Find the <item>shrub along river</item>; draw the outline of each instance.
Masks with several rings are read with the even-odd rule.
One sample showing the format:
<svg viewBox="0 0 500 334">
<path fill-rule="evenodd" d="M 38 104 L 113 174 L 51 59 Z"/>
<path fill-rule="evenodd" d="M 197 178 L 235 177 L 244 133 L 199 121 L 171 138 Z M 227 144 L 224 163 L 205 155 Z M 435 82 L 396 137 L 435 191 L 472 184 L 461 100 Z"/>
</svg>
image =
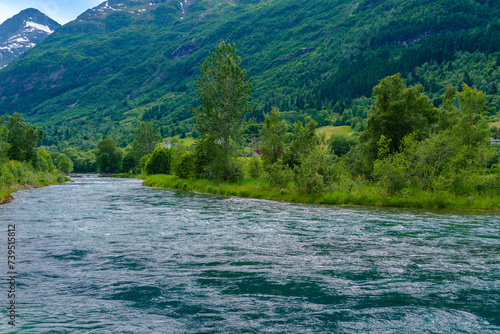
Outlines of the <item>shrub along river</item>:
<svg viewBox="0 0 500 334">
<path fill-rule="evenodd" d="M 127 179 L 83 178 L 70 183 L 16 193 L 14 202 L 0 207 L 2 231 L 0 246 L 4 253 L 0 268 L 2 277 L 7 276 L 7 225 L 16 224 L 16 328 L 7 324 L 8 285 L 3 283 L 0 332 L 39 333 L 306 333 L 498 333 L 500 329 L 500 217 L 499 213 L 435 211 L 378 208 L 315 206 L 159 190 L 141 186 L 141 180 Z"/>
</svg>

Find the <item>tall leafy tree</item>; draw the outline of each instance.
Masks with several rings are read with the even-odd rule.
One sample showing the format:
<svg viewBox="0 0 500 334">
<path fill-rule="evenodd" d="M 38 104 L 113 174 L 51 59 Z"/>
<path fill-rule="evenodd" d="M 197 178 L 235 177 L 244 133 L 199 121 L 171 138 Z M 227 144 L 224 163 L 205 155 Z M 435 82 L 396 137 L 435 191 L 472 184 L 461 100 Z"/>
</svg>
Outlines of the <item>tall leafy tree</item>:
<svg viewBox="0 0 500 334">
<path fill-rule="evenodd" d="M 153 152 L 156 146 L 161 139 L 160 134 L 154 123 L 150 122 L 141 122 L 137 127 L 135 131 L 134 137 L 134 141 L 132 143 L 132 148 L 135 156 L 135 160 L 138 161 L 144 156 Z"/>
<path fill-rule="evenodd" d="M 62 172 L 66 174 L 67 174 L 71 173 L 74 169 L 74 165 L 72 161 L 69 157 L 64 154 L 63 153 L 63 157 L 60 160 L 58 165 L 58 169 Z"/>
<path fill-rule="evenodd" d="M 317 147 L 319 143 L 319 139 L 316 134 L 316 130 L 317 124 L 314 120 L 308 117 L 308 121 L 305 126 L 301 121 L 297 121 L 294 125 L 294 132 L 292 136 L 292 140 L 289 148 L 285 158 L 285 162 L 291 167 L 296 166 L 301 164 L 302 160 L 308 155 Z"/>
<path fill-rule="evenodd" d="M 21 114 L 15 112 L 9 119 L 7 123 L 7 141 L 10 145 L 8 152 L 8 157 L 13 160 L 22 161 L 29 161 L 34 164 L 36 164 L 37 154 L 37 145 L 43 140 L 43 132 L 33 125 L 25 122 Z"/>
<path fill-rule="evenodd" d="M 172 157 L 172 149 L 168 149 L 164 147 L 157 147 L 153 152 L 148 160 L 145 165 L 145 169 L 146 173 L 150 175 L 157 174 L 170 174 L 171 169 Z"/>
<path fill-rule="evenodd" d="M 111 138 L 107 138 L 98 142 L 96 151 L 95 152 L 96 158 L 96 162 L 99 172 L 106 173 L 115 173 L 120 171 L 122 158 L 123 153 L 117 146 L 115 142 Z"/>
<path fill-rule="evenodd" d="M 246 80 L 246 71 L 241 68 L 241 59 L 237 54 L 236 46 L 221 42 L 214 52 L 210 52 L 208 57 L 201 66 L 201 76 L 197 76 L 196 90 L 199 95 L 200 105 L 198 109 L 192 109 L 199 132 L 203 133 L 220 146 L 218 161 L 222 163 L 221 167 L 224 171 L 230 164 L 230 150 L 231 142 L 238 142 L 241 136 L 240 132 L 244 122 L 243 115 L 255 109 L 249 102 L 252 86 L 252 78 Z M 228 175 L 222 175 L 223 179 Z"/>
<path fill-rule="evenodd" d="M 10 144 L 6 142 L 6 138 L 8 133 L 8 130 L 5 124 L 5 116 L 1 116 L 3 117 L 0 117 L 0 165 L 8 159 L 8 153 L 10 146 Z"/>
<path fill-rule="evenodd" d="M 399 73 L 381 80 L 382 81 L 372 89 L 376 99 L 369 112 L 366 127 L 361 136 L 360 141 L 365 144 L 371 157 L 374 159 L 378 156 L 378 148 L 377 143 L 383 138 L 387 142 L 389 155 L 399 151 L 403 138 L 409 134 L 416 132 L 418 138 L 422 139 L 427 137 L 430 131 L 430 125 L 437 121 L 436 112 L 429 99 L 423 92 L 423 87 L 420 85 L 407 87 Z"/>
<path fill-rule="evenodd" d="M 260 147 L 263 159 L 266 164 L 272 164 L 278 161 L 278 159 L 285 153 L 285 144 L 289 136 L 288 131 L 288 127 L 286 121 L 280 119 L 279 111 L 273 107 L 272 111 L 270 115 L 265 115 L 264 125 L 260 133 Z"/>
<path fill-rule="evenodd" d="M 487 103 L 486 94 L 479 90 L 471 88 L 464 82 L 462 87 L 462 91 L 458 94 L 458 98 L 461 116 L 462 116 L 461 128 L 466 139 L 466 144 L 470 147 L 478 143 L 485 142 L 488 134 L 488 126 L 483 117 L 482 117 L 487 110 Z"/>
<path fill-rule="evenodd" d="M 137 161 L 133 151 L 127 151 L 122 160 L 122 172 L 129 173 L 129 172 L 136 173 L 137 169 L 138 162 Z"/>
<path fill-rule="evenodd" d="M 358 144 L 357 139 L 358 138 L 353 137 L 349 137 L 341 135 L 332 135 L 328 141 L 328 146 L 331 153 L 337 156 L 342 156 L 346 154 L 354 147 Z"/>
<path fill-rule="evenodd" d="M 41 171 L 49 172 L 53 171 L 55 167 L 51 157 L 45 150 L 44 148 L 39 150 L 38 150 L 37 154 L 38 154 L 37 164 L 36 164 L 35 168 Z"/>
<path fill-rule="evenodd" d="M 453 101 L 457 92 L 455 88 L 451 85 L 446 87 L 445 93 L 441 97 L 443 101 L 442 104 L 437 111 L 438 111 L 437 131 L 443 131 L 451 128 L 458 123 L 458 113 Z"/>
</svg>

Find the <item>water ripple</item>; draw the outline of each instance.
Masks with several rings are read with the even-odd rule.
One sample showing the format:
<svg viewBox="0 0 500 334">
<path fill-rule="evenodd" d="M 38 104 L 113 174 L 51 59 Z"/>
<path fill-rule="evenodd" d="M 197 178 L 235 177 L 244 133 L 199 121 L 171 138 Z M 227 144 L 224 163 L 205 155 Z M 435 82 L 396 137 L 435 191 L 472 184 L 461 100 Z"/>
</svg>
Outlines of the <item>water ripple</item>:
<svg viewBox="0 0 500 334">
<path fill-rule="evenodd" d="M 278 202 L 166 191 L 142 187 L 139 180 L 83 178 L 72 183 L 16 193 L 15 202 L 0 207 L 0 218 L 3 224 L 16 224 L 19 249 L 18 293 L 20 332 L 33 333 L 307 333 L 453 333 L 498 333 L 500 329 L 500 219 L 498 214 L 464 213 L 437 211 L 297 205 Z M 8 328 L 4 320 L 0 325 L 0 331 L 7 332 Z M 1 238 L 0 249 L 5 249 L 5 238 Z"/>
</svg>

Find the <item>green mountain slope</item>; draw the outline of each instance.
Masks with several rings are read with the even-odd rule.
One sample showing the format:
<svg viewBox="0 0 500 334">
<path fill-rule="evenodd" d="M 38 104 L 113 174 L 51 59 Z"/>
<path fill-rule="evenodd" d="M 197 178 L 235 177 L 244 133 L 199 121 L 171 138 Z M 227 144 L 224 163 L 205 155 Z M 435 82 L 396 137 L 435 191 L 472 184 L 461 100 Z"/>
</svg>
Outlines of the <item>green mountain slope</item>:
<svg viewBox="0 0 500 334">
<path fill-rule="evenodd" d="M 0 72 L 0 112 L 5 113 L 20 112 L 45 130 L 48 144 L 64 142 L 83 147 L 91 147 L 104 135 L 112 135 L 122 146 L 131 141 L 131 134 L 140 119 L 154 120 L 162 129 L 164 135 L 191 132 L 189 108 L 196 105 L 197 99 L 193 85 L 201 63 L 220 41 L 235 43 L 248 74 L 254 77 L 254 99 L 260 106 L 252 115 L 258 120 L 275 105 L 282 110 L 322 117 L 341 114 L 360 103 L 357 98 L 371 95 L 371 88 L 383 77 L 399 72 L 417 82 L 422 78 L 436 77 L 425 68 L 425 76 L 414 75 L 427 63 L 437 64 L 438 73 L 459 57 L 457 52 L 478 52 L 492 70 L 497 71 L 500 46 L 500 4 L 494 0 L 440 0 L 436 1 L 398 0 L 313 0 L 186 0 L 182 2 L 166 0 L 112 0 L 84 13 L 76 20 L 60 28 L 44 41 Z M 491 73 L 474 73 L 473 83 L 481 84 Z M 426 83 L 437 96 L 443 85 Z M 488 92 L 493 100 L 500 86 Z"/>
</svg>

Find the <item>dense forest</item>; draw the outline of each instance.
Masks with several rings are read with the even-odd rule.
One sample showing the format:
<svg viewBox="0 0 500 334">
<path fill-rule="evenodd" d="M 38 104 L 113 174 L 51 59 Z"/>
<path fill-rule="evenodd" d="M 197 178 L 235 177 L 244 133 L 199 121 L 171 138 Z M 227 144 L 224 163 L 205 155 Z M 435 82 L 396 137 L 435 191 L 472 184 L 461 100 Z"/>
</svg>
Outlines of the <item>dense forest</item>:
<svg viewBox="0 0 500 334">
<path fill-rule="evenodd" d="M 181 8 L 177 1 L 110 1 L 84 13 L 76 20 L 58 29 L 55 33 L 0 72 L 0 110 L 8 115 L 18 111 L 44 131 L 43 145 L 57 151 L 74 148 L 86 151 L 95 148 L 99 140 L 110 136 L 122 149 L 132 142 L 134 130 L 141 121 L 154 123 L 162 137 L 198 138 L 190 108 L 199 106 L 194 85 L 201 64 L 209 52 L 222 40 L 236 44 L 242 59 L 242 65 L 254 79 L 253 100 L 258 107 L 245 116 L 256 124 L 248 127 L 248 133 L 257 134 L 266 114 L 276 107 L 290 124 L 310 116 L 320 125 L 349 125 L 358 132 L 364 129 L 372 96 L 372 89 L 382 78 L 399 73 L 409 85 L 422 84 L 435 107 L 439 106 L 447 85 L 451 84 L 460 90 L 463 82 L 486 93 L 490 108 L 487 114 L 495 118 L 498 112 L 498 66 L 500 62 L 500 6 L 497 1 L 412 1 L 348 1 L 344 0 L 298 1 L 281 0 L 269 1 L 218 1 L 189 1 Z"/>
</svg>

